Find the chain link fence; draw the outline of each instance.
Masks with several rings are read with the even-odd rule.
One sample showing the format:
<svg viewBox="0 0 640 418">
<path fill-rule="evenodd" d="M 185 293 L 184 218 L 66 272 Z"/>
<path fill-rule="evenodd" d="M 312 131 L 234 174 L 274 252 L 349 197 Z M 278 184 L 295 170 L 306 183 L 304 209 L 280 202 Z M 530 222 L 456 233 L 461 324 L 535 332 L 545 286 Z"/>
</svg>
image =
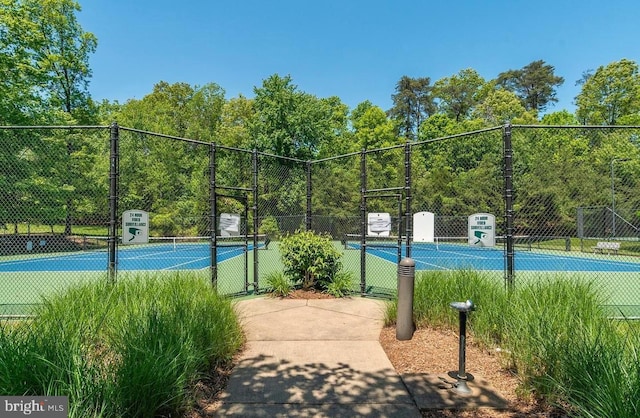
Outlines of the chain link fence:
<svg viewBox="0 0 640 418">
<path fill-rule="evenodd" d="M 638 142 L 640 127 L 507 126 L 312 161 L 305 161 L 114 126 L 110 127 L 1 127 L 0 135 L 3 145 L 0 155 L 0 238 L 0 306 L 4 315 L 17 314 L 46 294 L 82 280 L 119 279 L 149 271 L 156 273 L 187 269 L 207 277 L 224 295 L 265 291 L 268 276 L 282 269 L 277 243 L 283 235 L 305 228 L 330 235 L 343 254 L 343 267 L 352 273 L 354 292 L 389 295 L 395 290 L 399 258 L 414 257 L 417 270 L 481 269 L 510 285 L 560 274 L 596 282 L 608 294 L 614 314 L 640 316 L 640 198 Z M 137 244 L 134 232 L 122 227 L 124 211 L 147 212 L 149 243 Z"/>
<path fill-rule="evenodd" d="M 638 148 L 640 127 L 594 127 L 574 126 L 568 127 L 516 126 L 512 129 L 514 201 L 514 236 L 515 248 L 539 257 L 519 263 L 516 253 L 515 267 L 518 280 L 532 280 L 548 275 L 561 275 L 591 281 L 605 292 L 611 303 L 611 311 L 614 316 L 640 316 L 640 228 L 640 156 Z M 547 258 L 552 258 L 553 263 L 547 262 Z"/>
<path fill-rule="evenodd" d="M 109 192 L 109 129 L 105 127 L 52 127 L 0 128 L 1 151 L 0 156 L 0 261 L 0 315 L 22 314 L 30 305 L 40 302 L 40 296 L 66 287 L 76 282 L 106 276 L 107 259 L 86 261 L 80 256 L 86 251 L 106 251 L 106 242 L 95 237 L 107 237 L 109 222 L 108 196 Z M 85 272 L 88 262 L 100 269 L 90 273 Z"/>
</svg>

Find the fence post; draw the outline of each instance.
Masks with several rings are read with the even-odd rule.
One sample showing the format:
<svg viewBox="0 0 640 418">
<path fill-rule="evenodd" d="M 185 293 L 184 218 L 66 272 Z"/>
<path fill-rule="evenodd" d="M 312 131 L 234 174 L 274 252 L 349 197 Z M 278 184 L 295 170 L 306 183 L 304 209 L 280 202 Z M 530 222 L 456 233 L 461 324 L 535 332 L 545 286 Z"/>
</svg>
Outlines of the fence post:
<svg viewBox="0 0 640 418">
<path fill-rule="evenodd" d="M 506 266 L 505 279 L 506 287 L 511 290 L 514 285 L 514 249 L 513 232 L 514 228 L 513 187 L 513 155 L 511 131 L 511 124 L 505 124 L 503 132 L 504 162 L 504 192 L 505 208 L 506 240 L 506 251 L 505 258 Z"/>
<path fill-rule="evenodd" d="M 258 232 L 259 228 L 258 209 L 258 174 L 259 166 L 258 151 L 254 148 L 252 158 L 253 182 L 253 204 L 252 208 L 253 220 L 253 277 L 254 281 L 253 286 L 254 294 L 258 294 L 259 290 L 259 273 L 258 250 Z"/>
<path fill-rule="evenodd" d="M 217 290 L 217 226 L 217 209 L 216 186 L 216 143 L 211 143 L 209 147 L 209 180 L 210 210 L 210 254 L 211 258 L 210 265 L 211 283 L 214 290 Z"/>
<path fill-rule="evenodd" d="M 312 229 L 312 182 L 311 173 L 312 165 L 310 160 L 306 162 L 306 175 L 307 179 L 306 184 L 307 185 L 306 192 L 306 210 L 305 227 L 308 232 Z"/>
<path fill-rule="evenodd" d="M 115 282 L 117 273 L 117 261 L 118 217 L 118 191 L 119 169 L 119 128 L 117 123 L 113 122 L 110 127 L 110 172 L 109 176 L 110 180 L 109 211 L 110 216 L 109 223 L 108 250 L 108 277 L 111 282 Z"/>
<path fill-rule="evenodd" d="M 409 258 L 411 257 L 412 229 L 411 197 L 411 188 L 412 184 L 411 179 L 411 145 L 408 140 L 405 145 L 405 216 L 405 224 L 406 232 L 405 230 L 406 242 L 406 253 L 405 257 Z"/>
<path fill-rule="evenodd" d="M 367 186 L 366 163 L 366 151 L 364 148 L 361 152 L 361 202 L 360 206 L 361 224 L 360 236 L 361 242 L 360 254 L 361 274 L 361 295 L 364 296 L 366 291 L 366 235 L 368 231 L 367 226 L 367 217 L 366 210 L 367 212 L 366 196 Z"/>
</svg>

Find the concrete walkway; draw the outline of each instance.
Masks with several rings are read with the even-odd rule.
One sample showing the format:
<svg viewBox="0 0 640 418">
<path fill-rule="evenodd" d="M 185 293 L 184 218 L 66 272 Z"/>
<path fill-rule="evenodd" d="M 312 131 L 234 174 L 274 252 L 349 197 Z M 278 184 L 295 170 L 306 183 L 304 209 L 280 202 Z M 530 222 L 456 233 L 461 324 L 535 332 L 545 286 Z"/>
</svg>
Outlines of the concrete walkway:
<svg viewBox="0 0 640 418">
<path fill-rule="evenodd" d="M 356 297 L 346 299 L 311 299 L 307 300 L 260 298 L 241 301 L 236 304 L 247 338 L 247 345 L 232 373 L 215 416 L 266 417 L 421 417 L 418 406 L 442 408 L 464 407 L 466 402 L 446 389 L 443 394 L 442 380 L 434 376 L 398 376 L 378 341 L 383 322 L 385 303 L 378 300 Z M 482 392 L 468 399 L 474 407 L 500 406 L 501 398 L 479 386 Z M 488 403 L 475 403 L 476 399 L 489 399 Z"/>
<path fill-rule="evenodd" d="M 223 403 L 216 413 L 220 416 L 265 417 L 385 417 L 420 417 L 419 411 L 378 341 L 383 324 L 384 301 L 355 297 L 347 299 L 317 299 L 301 300 L 262 298 L 240 301 L 237 305 L 247 338 L 247 345 L 242 357 L 234 369 L 222 398 Z"/>
</svg>

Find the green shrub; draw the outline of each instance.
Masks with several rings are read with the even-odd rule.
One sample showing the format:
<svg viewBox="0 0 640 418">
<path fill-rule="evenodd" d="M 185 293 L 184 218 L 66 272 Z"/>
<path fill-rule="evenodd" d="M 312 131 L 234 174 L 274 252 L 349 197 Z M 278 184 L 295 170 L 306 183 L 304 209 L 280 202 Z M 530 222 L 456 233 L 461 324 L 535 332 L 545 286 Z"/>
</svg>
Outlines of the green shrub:
<svg viewBox="0 0 640 418">
<path fill-rule="evenodd" d="M 329 236 L 318 234 L 312 231 L 296 231 L 296 233 L 283 237 L 280 242 L 279 247 L 284 268 L 284 273 L 295 283 L 300 283 L 304 289 L 323 288 L 332 281 L 335 275 L 341 268 L 340 258 L 341 254 L 334 246 Z"/>
</svg>

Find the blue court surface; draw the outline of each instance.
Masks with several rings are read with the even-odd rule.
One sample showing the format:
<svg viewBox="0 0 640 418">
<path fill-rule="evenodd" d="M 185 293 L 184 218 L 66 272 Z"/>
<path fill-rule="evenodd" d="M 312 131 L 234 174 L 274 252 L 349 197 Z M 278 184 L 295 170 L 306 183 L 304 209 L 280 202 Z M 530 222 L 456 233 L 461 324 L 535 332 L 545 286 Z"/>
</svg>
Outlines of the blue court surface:
<svg viewBox="0 0 640 418">
<path fill-rule="evenodd" d="M 640 272 L 640 263 L 627 256 L 620 256 L 557 251 L 516 250 L 514 261 L 516 271 L 552 271 L 575 272 Z M 445 270 L 468 269 L 488 271 L 502 271 L 505 266 L 505 259 L 503 247 L 479 248 L 461 244 L 413 243 L 411 257 L 416 262 L 416 270 Z M 367 253 L 393 263 L 397 263 L 398 257 L 397 248 L 387 245 L 379 246 L 375 243 L 367 243 Z M 349 244 L 349 248 L 360 249 L 359 244 Z M 407 253 L 403 247 L 402 258 Z"/>
<path fill-rule="evenodd" d="M 211 255 L 209 246 L 204 242 L 203 244 L 184 244 L 172 245 L 164 244 L 135 247 L 128 247 L 122 246 L 118 249 L 117 258 L 118 270 L 122 271 L 177 270 L 193 270 L 204 269 L 210 266 Z M 0 272 L 75 271 L 106 271 L 108 264 L 108 255 L 105 250 L 99 251 L 86 251 L 62 254 L 55 254 L 11 259 L 0 262 Z M 231 246 L 217 248 L 217 263 L 240 256 L 244 253 L 244 246 Z M 247 250 L 251 251 L 253 247 L 248 245 Z"/>
</svg>

